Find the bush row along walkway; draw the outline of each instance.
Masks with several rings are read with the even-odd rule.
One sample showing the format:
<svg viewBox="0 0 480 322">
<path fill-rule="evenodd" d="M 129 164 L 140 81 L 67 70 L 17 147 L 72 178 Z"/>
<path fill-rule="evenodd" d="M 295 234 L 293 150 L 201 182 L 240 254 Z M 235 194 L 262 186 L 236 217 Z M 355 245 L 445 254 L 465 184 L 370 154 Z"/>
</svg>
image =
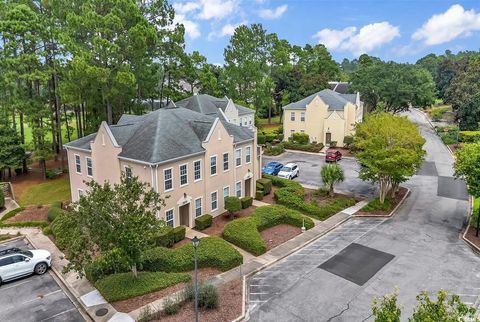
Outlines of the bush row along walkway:
<svg viewBox="0 0 480 322">
<path fill-rule="evenodd" d="M 251 259 L 245 258 L 244 251 L 235 246 L 234 247 L 239 250 L 244 257 L 244 263 L 240 266 L 218 275 L 211 279 L 210 282 L 215 285 L 219 285 L 237 279 L 241 278 L 246 275 L 251 274 L 283 258 L 298 249 L 310 243 L 340 225 L 347 220 L 368 202 L 362 201 L 352 207 L 347 208 L 324 221 L 315 221 L 315 227 L 291 239 L 279 246 L 257 257 L 247 253 Z M 136 320 L 144 309 L 148 306 L 154 311 L 162 310 L 164 301 L 169 298 L 175 301 L 182 290 L 167 297 L 155 301 L 143 307 L 137 309 L 129 313 L 132 318 Z M 259 206 L 264 205 L 260 201 Z"/>
<path fill-rule="evenodd" d="M 34 228 L 13 228 L 4 228 L 0 229 L 0 234 L 7 233 L 14 235 L 18 233 L 24 235 L 33 247 L 48 250 L 52 255 L 52 270 L 62 283 L 59 285 L 71 299 L 74 304 L 87 321 L 93 319 L 100 322 L 112 321 L 119 322 L 134 322 L 127 314 L 118 312 L 111 305 L 107 303 L 95 288 L 90 284 L 86 278 L 77 279 L 77 274 L 73 272 L 69 272 L 65 274 L 62 273 L 63 268 L 69 263 L 64 257 L 64 255 L 48 237 L 44 235 L 40 229 Z M 100 308 L 104 308 L 108 309 L 108 313 L 102 317 L 95 316 L 95 312 Z M 86 312 L 89 316 L 84 316 Z"/>
</svg>

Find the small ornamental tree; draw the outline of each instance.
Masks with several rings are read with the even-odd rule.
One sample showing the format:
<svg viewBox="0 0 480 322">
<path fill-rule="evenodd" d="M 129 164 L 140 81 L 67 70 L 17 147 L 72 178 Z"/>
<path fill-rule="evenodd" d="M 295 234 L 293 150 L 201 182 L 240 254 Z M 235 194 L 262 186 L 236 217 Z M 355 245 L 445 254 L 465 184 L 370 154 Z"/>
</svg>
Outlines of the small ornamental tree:
<svg viewBox="0 0 480 322">
<path fill-rule="evenodd" d="M 456 151 L 455 156 L 456 156 L 454 165 L 455 173 L 455 177 L 463 177 L 467 183 L 468 191 L 473 197 L 479 198 L 480 196 L 480 142 L 475 143 L 467 144 L 460 149 Z M 479 226 L 478 221 L 475 224 L 477 228 L 476 235 L 477 237 L 479 234 Z M 480 215 L 477 219 L 480 220 Z"/>
<path fill-rule="evenodd" d="M 374 322 L 400 322 L 401 310 L 397 303 L 398 292 L 396 290 L 395 293 L 386 295 L 381 298 L 374 298 L 372 302 L 372 314 L 375 318 Z"/>
<path fill-rule="evenodd" d="M 327 164 L 321 167 L 321 178 L 323 183 L 328 190 L 330 196 L 334 196 L 334 185 L 337 183 L 343 182 L 345 178 L 343 169 L 337 164 Z"/>
<path fill-rule="evenodd" d="M 405 117 L 397 116 L 383 112 L 379 112 L 366 117 L 364 122 L 356 124 L 356 133 L 354 137 L 354 145 L 357 152 L 356 156 L 360 164 L 360 168 L 359 177 L 363 180 L 370 181 L 379 185 L 379 201 L 383 204 L 386 198 L 387 192 L 391 189 L 392 196 L 394 196 L 401 182 L 405 181 L 410 177 L 414 175 L 421 165 L 425 156 L 425 152 L 422 148 L 426 140 L 420 134 L 418 127 Z"/>
<path fill-rule="evenodd" d="M 120 183 L 112 186 L 108 182 L 100 185 L 94 181 L 88 182 L 88 193 L 81 197 L 79 201 L 74 204 L 72 213 L 66 214 L 70 217 L 69 224 L 69 240 L 67 244 L 68 258 L 70 262 L 66 269 L 76 271 L 82 277 L 84 268 L 93 261 L 95 255 L 102 254 L 115 250 L 123 261 L 130 267 L 133 274 L 137 278 L 137 267 L 141 260 L 142 253 L 148 248 L 153 246 L 153 240 L 155 235 L 164 224 L 162 220 L 157 219 L 155 214 L 165 205 L 164 199 L 146 183 L 139 181 L 137 177 L 129 177 L 123 174 Z"/>
<path fill-rule="evenodd" d="M 229 212 L 230 218 L 233 218 L 236 212 L 240 211 L 242 209 L 241 200 L 238 198 L 233 196 L 229 196 L 225 198 L 225 209 Z"/>
</svg>

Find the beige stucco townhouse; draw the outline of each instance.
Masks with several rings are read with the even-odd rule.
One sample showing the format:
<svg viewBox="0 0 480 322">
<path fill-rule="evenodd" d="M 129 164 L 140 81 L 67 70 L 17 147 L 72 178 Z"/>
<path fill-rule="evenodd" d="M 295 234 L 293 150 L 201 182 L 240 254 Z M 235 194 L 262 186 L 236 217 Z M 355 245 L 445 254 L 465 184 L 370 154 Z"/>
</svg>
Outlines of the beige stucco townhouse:
<svg viewBox="0 0 480 322">
<path fill-rule="evenodd" d="M 222 113 L 206 115 L 191 109 L 173 106 L 160 109 L 141 116 L 123 115 L 116 125 L 101 124 L 98 132 L 65 145 L 68 156 L 72 200 L 76 201 L 87 189 L 85 182 L 92 180 L 102 183 L 106 181 L 118 184 L 122 172 L 136 176 L 153 187 L 156 191 L 165 196 L 169 196 L 164 207 L 158 215 L 170 226 L 183 225 L 193 227 L 195 217 L 205 214 L 216 216 L 224 212 L 224 196 L 254 196 L 255 182 L 261 175 L 261 160 L 260 151 L 256 143 L 256 128 L 242 127 L 229 123 Z"/>
<path fill-rule="evenodd" d="M 343 140 L 345 136 L 353 134 L 355 123 L 363 121 L 363 104 L 360 100 L 359 94 L 344 94 L 338 93 L 330 89 L 325 89 L 296 102 L 291 103 L 283 107 L 284 115 L 284 137 L 286 141 L 294 133 L 307 133 L 311 142 L 322 143 L 328 147 L 332 141 L 336 141 L 338 146 L 343 146 Z"/>
</svg>

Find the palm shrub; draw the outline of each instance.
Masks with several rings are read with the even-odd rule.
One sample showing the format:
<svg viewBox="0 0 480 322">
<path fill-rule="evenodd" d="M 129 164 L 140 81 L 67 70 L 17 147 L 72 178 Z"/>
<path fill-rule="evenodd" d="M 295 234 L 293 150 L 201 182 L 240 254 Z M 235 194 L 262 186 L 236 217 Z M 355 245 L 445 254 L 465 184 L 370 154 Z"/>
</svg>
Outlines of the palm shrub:
<svg viewBox="0 0 480 322">
<path fill-rule="evenodd" d="M 321 177 L 322 181 L 327 189 L 328 189 L 330 197 L 331 196 L 333 196 L 334 192 L 334 186 L 336 183 L 343 182 L 345 178 L 343 169 L 337 164 L 325 164 L 321 169 Z"/>
</svg>

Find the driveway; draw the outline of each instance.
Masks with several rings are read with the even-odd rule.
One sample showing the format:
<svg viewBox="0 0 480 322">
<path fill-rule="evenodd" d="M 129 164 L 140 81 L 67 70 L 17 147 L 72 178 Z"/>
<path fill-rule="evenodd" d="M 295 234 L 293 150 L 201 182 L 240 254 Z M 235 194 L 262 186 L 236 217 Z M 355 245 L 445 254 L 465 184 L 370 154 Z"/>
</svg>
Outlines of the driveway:
<svg viewBox="0 0 480 322">
<path fill-rule="evenodd" d="M 316 155 L 299 152 L 287 152 L 275 157 L 263 156 L 263 167 L 270 161 L 277 161 L 283 164 L 291 162 L 297 163 L 299 165 L 300 173 L 299 177 L 295 178 L 294 180 L 307 185 L 318 186 L 322 185 L 320 174 L 321 167 L 325 164 L 325 157 L 322 155 Z M 343 168 L 345 175 L 345 181 L 335 186 L 336 191 L 354 195 L 361 198 L 372 197 L 375 193 L 376 189 L 375 186 L 368 182 L 363 181 L 358 178 L 359 164 L 354 159 L 342 159 L 337 163 Z"/>
<path fill-rule="evenodd" d="M 86 321 L 73 304 L 54 279 L 50 271 L 43 275 L 34 275 L 2 284 L 0 287 L 0 321 L 34 321 L 38 322 L 43 321 Z M 22 240 L 16 240 L 16 241 L 0 244 L 0 250 L 11 247 L 28 248 L 33 248 Z"/>
<path fill-rule="evenodd" d="M 398 286 L 399 302 L 403 307 L 402 321 L 407 321 L 416 303 L 415 296 L 423 289 L 434 295 L 441 288 L 459 295 L 463 301 L 478 308 L 480 291 L 480 259 L 459 237 L 465 224 L 469 205 L 464 182 L 453 179 L 452 158 L 421 113 L 413 111 L 405 114 L 420 126 L 422 134 L 427 140 L 425 147 L 427 151 L 426 160 L 421 170 L 405 184 L 411 189 L 411 193 L 394 217 L 389 219 L 357 218 L 349 221 L 317 240 L 249 279 L 249 291 L 248 304 L 250 321 L 373 321 L 371 314 L 371 299 L 394 291 Z"/>
</svg>

